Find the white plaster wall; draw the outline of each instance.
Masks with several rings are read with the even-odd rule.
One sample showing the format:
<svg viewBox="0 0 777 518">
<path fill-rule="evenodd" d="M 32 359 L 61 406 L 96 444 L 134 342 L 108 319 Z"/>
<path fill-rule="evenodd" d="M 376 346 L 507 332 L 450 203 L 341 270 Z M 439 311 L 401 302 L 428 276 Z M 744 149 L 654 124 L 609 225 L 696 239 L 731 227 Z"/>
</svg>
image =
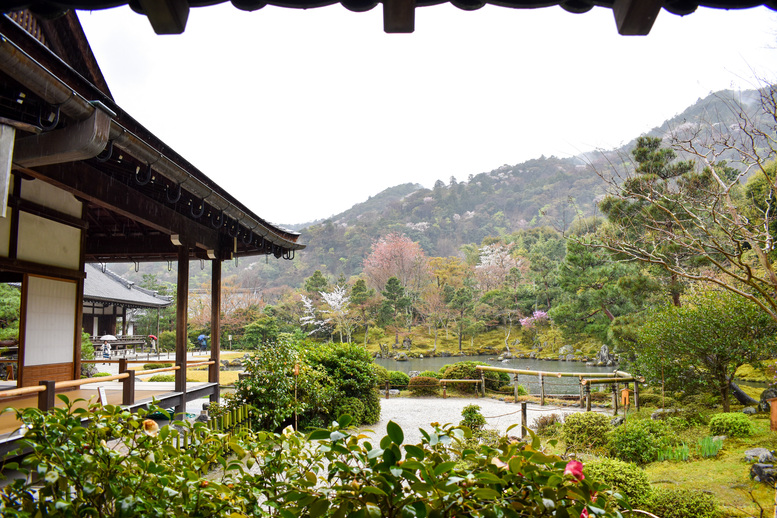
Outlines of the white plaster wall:
<svg viewBox="0 0 777 518">
<path fill-rule="evenodd" d="M 76 292 L 77 284 L 71 281 L 64 281 L 32 276 L 26 278 L 26 313 L 24 350 L 25 354 L 25 365 L 40 365 L 73 362 L 74 353 L 75 313 Z"/>
<path fill-rule="evenodd" d="M 37 263 L 72 269 L 79 269 L 80 263 L 81 230 L 73 227 L 23 212 L 19 216 L 19 233 L 17 253 L 17 258 Z"/>
<path fill-rule="evenodd" d="M 80 218 L 82 214 L 82 203 L 75 198 L 72 194 L 39 180 L 34 180 L 30 181 L 23 181 L 21 185 L 21 195 L 22 199 L 32 201 L 60 212 L 72 216 Z"/>
</svg>

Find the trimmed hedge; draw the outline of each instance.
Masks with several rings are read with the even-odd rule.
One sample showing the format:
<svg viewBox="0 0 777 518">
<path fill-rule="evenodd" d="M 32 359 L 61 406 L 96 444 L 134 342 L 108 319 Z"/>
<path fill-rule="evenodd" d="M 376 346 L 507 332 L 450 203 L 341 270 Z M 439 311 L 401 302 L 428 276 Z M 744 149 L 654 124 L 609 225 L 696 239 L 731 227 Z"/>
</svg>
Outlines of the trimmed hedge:
<svg viewBox="0 0 777 518">
<path fill-rule="evenodd" d="M 709 425 L 711 435 L 725 435 L 731 437 L 747 437 L 752 435 L 756 432 L 754 426 L 747 415 L 740 413 L 724 413 L 713 416 L 710 420 Z"/>
<path fill-rule="evenodd" d="M 417 376 L 410 379 L 408 388 L 414 396 L 434 396 L 439 395 L 440 389 L 440 380 L 434 377 Z"/>
<path fill-rule="evenodd" d="M 626 497 L 632 506 L 639 507 L 649 500 L 652 492 L 650 481 L 644 470 L 635 464 L 609 458 L 603 458 L 598 460 L 590 461 L 585 464 L 585 473 L 595 479 L 605 483 Z"/>
<path fill-rule="evenodd" d="M 562 430 L 562 438 L 569 448 L 578 451 L 595 451 L 603 449 L 607 445 L 608 435 L 611 429 L 610 419 L 607 415 L 597 412 L 581 412 L 567 415 Z"/>
</svg>

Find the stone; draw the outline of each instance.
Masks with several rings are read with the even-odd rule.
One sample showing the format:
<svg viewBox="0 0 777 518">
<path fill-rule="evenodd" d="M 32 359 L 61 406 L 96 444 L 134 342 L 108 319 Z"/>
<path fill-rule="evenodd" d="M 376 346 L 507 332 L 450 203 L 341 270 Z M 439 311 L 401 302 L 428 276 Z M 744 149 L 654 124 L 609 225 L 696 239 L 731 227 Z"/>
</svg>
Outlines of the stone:
<svg viewBox="0 0 777 518">
<path fill-rule="evenodd" d="M 409 377 L 412 378 L 419 376 L 420 376 L 420 372 L 418 371 L 409 371 L 408 374 Z"/>
<path fill-rule="evenodd" d="M 749 463 L 756 462 L 763 464 L 772 464 L 775 460 L 773 452 L 765 448 L 754 448 L 748 450 L 744 452 L 745 457 L 745 461 Z"/>
<path fill-rule="evenodd" d="M 447 351 L 444 351 L 439 354 L 440 357 L 450 357 L 451 355 L 451 353 Z"/>
<path fill-rule="evenodd" d="M 563 356 L 574 353 L 574 348 L 570 345 L 563 345 L 559 350 L 559 354 Z"/>
<path fill-rule="evenodd" d="M 572 353 L 568 354 L 567 354 L 565 358 L 567 362 L 568 361 L 574 361 L 575 357 L 574 354 L 570 354 Z"/>
<path fill-rule="evenodd" d="M 746 414 L 747 415 L 753 415 L 758 413 L 758 411 L 755 407 L 749 406 L 751 407 L 744 407 L 746 408 L 742 409 L 742 413 Z"/>
<path fill-rule="evenodd" d="M 772 464 L 760 463 L 756 463 L 751 466 L 750 474 L 751 478 L 758 482 L 773 486 L 777 477 L 777 471 Z"/>
<path fill-rule="evenodd" d="M 727 436 L 723 435 L 718 435 L 720 436 L 715 436 L 711 439 L 714 441 L 725 441 L 727 438 Z"/>
<path fill-rule="evenodd" d="M 615 417 L 611 420 L 611 424 L 614 428 L 623 424 L 625 420 L 623 417 Z"/>
<path fill-rule="evenodd" d="M 397 361 L 408 361 L 409 359 L 407 353 L 403 352 L 399 353 L 398 353 L 395 359 Z"/>
<path fill-rule="evenodd" d="M 397 389 L 390 389 L 389 392 L 389 396 L 398 396 L 400 395 L 400 391 Z M 385 392 L 384 393 L 385 395 Z"/>
<path fill-rule="evenodd" d="M 678 414 L 682 411 L 680 409 L 668 408 L 663 409 L 659 409 L 655 411 L 651 414 L 651 418 L 655 420 L 661 420 L 674 415 Z"/>
<path fill-rule="evenodd" d="M 773 387 L 769 387 L 763 391 L 760 397 L 759 409 L 763 412 L 770 412 L 770 404 L 768 403 L 768 399 L 777 398 L 777 388 Z"/>
</svg>

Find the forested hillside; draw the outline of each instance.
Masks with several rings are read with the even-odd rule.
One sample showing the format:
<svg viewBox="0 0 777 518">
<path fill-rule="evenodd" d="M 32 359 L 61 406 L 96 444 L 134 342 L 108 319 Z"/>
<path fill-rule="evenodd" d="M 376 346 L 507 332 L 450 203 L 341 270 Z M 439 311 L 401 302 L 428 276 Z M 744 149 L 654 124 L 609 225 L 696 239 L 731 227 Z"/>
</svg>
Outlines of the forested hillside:
<svg viewBox="0 0 777 518">
<path fill-rule="evenodd" d="M 225 263 L 224 277 L 237 287 L 261 292 L 265 302 L 271 302 L 289 288 L 296 289 L 318 269 L 331 280 L 353 277 L 361 273 L 364 260 L 377 238 L 398 231 L 418 243 L 429 257 L 461 256 L 462 245 L 480 245 L 484 238 L 503 236 L 524 229 L 548 226 L 564 234 L 577 216 L 595 215 L 596 202 L 605 195 L 605 184 L 599 175 L 628 159 L 634 139 L 621 148 L 570 158 L 542 157 L 513 165 L 504 165 L 492 171 L 471 174 L 468 178 L 439 179 L 431 189 L 409 183 L 390 188 L 340 214 L 298 230 L 302 233 L 301 241 L 308 246 L 291 261 L 261 258 Z M 701 121 L 717 121 L 727 126 L 734 124 L 730 101 L 735 96 L 745 107 L 757 105 L 757 91 L 740 92 L 722 91 L 701 99 L 682 113 L 654 128 L 649 135 L 665 136 L 669 130 L 692 129 Z M 175 282 L 175 275 L 164 265 L 143 264 L 138 274 L 128 265 L 114 265 L 119 273 L 140 283 L 143 274 L 154 274 L 159 281 Z M 192 267 L 193 284 L 209 282 L 209 269 Z"/>
</svg>

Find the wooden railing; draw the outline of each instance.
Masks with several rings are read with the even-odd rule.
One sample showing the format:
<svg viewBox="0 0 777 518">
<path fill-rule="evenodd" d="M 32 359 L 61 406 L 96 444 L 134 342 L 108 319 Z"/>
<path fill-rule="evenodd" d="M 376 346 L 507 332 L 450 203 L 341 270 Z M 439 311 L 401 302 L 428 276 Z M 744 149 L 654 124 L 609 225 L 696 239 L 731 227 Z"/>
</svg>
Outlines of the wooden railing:
<svg viewBox="0 0 777 518">
<path fill-rule="evenodd" d="M 135 378 L 138 373 L 133 369 L 128 369 L 129 360 L 121 359 L 119 363 L 119 374 L 107 376 L 55 382 L 56 381 L 40 381 L 39 385 L 0 391 L 0 398 L 7 398 L 23 396 L 38 393 L 38 408 L 42 411 L 47 411 L 55 406 L 55 396 L 58 389 L 72 388 L 90 384 L 121 380 L 123 385 L 122 396 L 122 405 L 133 405 L 135 401 Z M 181 369 L 180 365 L 145 371 L 141 374 L 175 371 Z M 193 367 L 209 365 L 215 365 L 215 360 L 186 363 L 186 367 Z M 148 363 L 146 362 L 133 362 L 137 363 Z"/>
</svg>

